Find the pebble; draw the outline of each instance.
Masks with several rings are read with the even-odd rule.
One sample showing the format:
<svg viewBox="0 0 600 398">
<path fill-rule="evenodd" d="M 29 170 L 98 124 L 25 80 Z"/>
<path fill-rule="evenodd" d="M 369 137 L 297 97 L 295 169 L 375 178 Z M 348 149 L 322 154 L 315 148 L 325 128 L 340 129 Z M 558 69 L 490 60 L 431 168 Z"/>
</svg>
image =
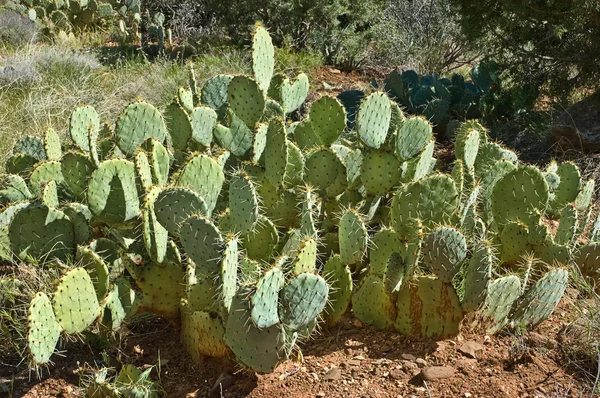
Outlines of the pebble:
<svg viewBox="0 0 600 398">
<path fill-rule="evenodd" d="M 458 349 L 458 351 L 467 356 L 472 358 L 476 358 L 476 352 L 483 349 L 483 346 L 475 341 L 469 340 L 470 341 L 465 341 Z"/>
<path fill-rule="evenodd" d="M 421 372 L 421 375 L 424 380 L 429 381 L 438 379 L 442 379 L 451 378 L 456 372 L 454 368 L 449 366 L 432 366 L 424 368 Z"/>
<path fill-rule="evenodd" d="M 406 353 L 402 353 L 400 357 L 404 360 L 409 361 L 415 361 L 417 359 L 414 355 Z"/>
<path fill-rule="evenodd" d="M 325 381 L 333 381 L 338 380 L 342 377 L 342 372 L 340 368 L 332 368 L 321 378 Z"/>
<path fill-rule="evenodd" d="M 427 361 L 422 358 L 417 358 L 415 361 L 418 367 L 423 368 L 427 366 L 428 365 Z"/>
</svg>

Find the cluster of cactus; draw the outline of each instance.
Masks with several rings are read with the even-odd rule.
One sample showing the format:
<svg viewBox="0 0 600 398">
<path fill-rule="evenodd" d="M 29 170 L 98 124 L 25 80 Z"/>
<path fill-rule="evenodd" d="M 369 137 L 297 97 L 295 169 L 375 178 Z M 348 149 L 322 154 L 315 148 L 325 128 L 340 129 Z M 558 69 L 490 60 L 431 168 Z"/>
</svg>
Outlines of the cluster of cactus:
<svg viewBox="0 0 600 398">
<path fill-rule="evenodd" d="M 146 10 L 143 19 L 143 24 L 142 45 L 143 49 L 147 47 L 150 40 L 154 40 L 157 42 L 159 54 L 163 52 L 166 42 L 170 45 L 172 45 L 172 32 L 170 28 L 165 28 L 164 24 L 165 22 L 165 17 L 163 13 L 159 12 L 154 15 L 151 20 L 150 15 Z"/>
<path fill-rule="evenodd" d="M 98 24 L 115 23 L 122 36 L 130 36 L 137 37 L 141 18 L 140 17 L 141 0 L 11 0 L 4 6 L 24 15 L 41 26 L 45 35 L 62 37 L 70 33 L 75 29 L 84 29 Z"/>
<path fill-rule="evenodd" d="M 538 324 L 552 313 L 567 285 L 569 264 L 579 258 L 592 278 L 600 265 L 597 242 L 578 247 L 579 238 L 590 217 L 593 182 L 583 183 L 573 164 L 551 165 L 546 172 L 519 162 L 515 153 L 488 139 L 485 129 L 475 121 L 463 123 L 455 138 L 456 160 L 447 175 L 435 158 L 432 124 L 420 116 L 406 118 L 401 108 L 382 91 L 373 92 L 359 104 L 353 129 L 347 129 L 347 114 L 341 102 L 324 95 L 311 104 L 307 117 L 294 123 L 289 116 L 307 100 L 309 81 L 303 72 L 291 79 L 274 73 L 274 49 L 267 30 L 257 25 L 253 37 L 253 76 L 217 75 L 198 87 L 192 68 L 189 88 L 182 88 L 163 112 L 141 100 L 127 106 L 113 124 L 101 124 L 94 108 L 80 105 L 71 115 L 67 144 L 50 128 L 43 138 L 26 137 L 17 141 L 0 183 L 0 257 L 10 262 L 31 261 L 43 267 L 56 261 L 72 265 L 52 292 L 39 292 L 30 303 L 27 342 L 31 360 L 36 364 L 47 364 L 62 333 L 78 334 L 95 323 L 116 331 L 124 320 L 138 313 L 152 312 L 181 325 L 181 338 L 192 357 L 233 355 L 242 365 L 264 373 L 272 370 L 317 329 L 320 321 L 332 326 L 350 309 L 364 323 L 406 334 L 443 338 L 457 333 L 465 313 L 476 312 L 481 323 L 492 334 L 507 325 L 525 327 Z M 559 231 L 553 236 L 543 222 L 546 217 L 560 218 Z M 600 235 L 600 220 L 596 222 L 588 240 L 594 242 Z"/>
<path fill-rule="evenodd" d="M 462 75 L 456 73 L 449 78 L 440 77 L 436 72 L 431 75 L 420 75 L 413 70 L 407 70 L 402 73 L 395 71 L 388 75 L 383 84 L 383 90 L 406 111 L 412 114 L 424 116 L 441 131 L 448 130 L 451 136 L 458 125 L 458 121 L 481 118 L 490 93 L 499 86 L 497 72 L 497 65 L 492 62 L 484 62 L 475 66 L 470 73 L 471 81 L 466 81 Z M 352 129 L 356 112 L 366 93 L 360 90 L 343 91 L 338 98 L 344 105 L 348 114 L 349 126 Z M 372 89 L 377 90 L 379 85 L 374 81 Z"/>
</svg>

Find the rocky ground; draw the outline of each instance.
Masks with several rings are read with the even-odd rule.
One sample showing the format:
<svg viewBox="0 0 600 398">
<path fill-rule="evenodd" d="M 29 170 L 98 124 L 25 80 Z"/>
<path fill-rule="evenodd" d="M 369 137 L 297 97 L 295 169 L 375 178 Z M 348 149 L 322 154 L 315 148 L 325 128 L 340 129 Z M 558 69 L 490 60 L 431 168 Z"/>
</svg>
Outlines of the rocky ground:
<svg viewBox="0 0 600 398">
<path fill-rule="evenodd" d="M 585 334 L 583 326 L 576 323 L 575 292 L 571 291 L 552 317 L 537 328 L 520 336 L 509 333 L 493 336 L 468 331 L 454 338 L 441 341 L 416 339 L 373 329 L 348 316 L 338 327 L 325 330 L 313 341 L 304 345 L 294 361 L 286 362 L 269 375 L 259 375 L 243 370 L 227 359 L 206 358 L 202 363 L 193 363 L 176 338 L 177 330 L 161 320 L 154 320 L 133 326 L 135 335 L 123 341 L 120 357 L 141 368 L 156 364 L 160 358 L 160 383 L 169 397 L 382 397 L 589 397 L 593 383 L 593 369 L 586 368 L 565 353 L 581 342 Z M 28 381 L 28 375 L 21 375 L 14 379 L 13 395 L 17 397 L 83 397 L 80 388 L 84 364 L 90 364 L 101 358 L 80 345 L 69 346 L 45 379 Z"/>
</svg>

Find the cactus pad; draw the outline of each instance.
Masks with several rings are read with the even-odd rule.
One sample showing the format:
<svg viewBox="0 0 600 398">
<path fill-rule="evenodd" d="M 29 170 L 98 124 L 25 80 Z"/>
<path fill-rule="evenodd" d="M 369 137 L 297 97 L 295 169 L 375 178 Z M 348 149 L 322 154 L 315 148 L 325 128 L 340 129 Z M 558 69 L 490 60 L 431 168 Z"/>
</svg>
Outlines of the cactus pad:
<svg viewBox="0 0 600 398">
<path fill-rule="evenodd" d="M 257 26 L 254 31 L 252 49 L 252 68 L 257 82 L 261 90 L 265 93 L 268 91 L 274 71 L 274 48 L 268 31 L 263 26 Z"/>
<path fill-rule="evenodd" d="M 367 229 L 361 216 L 355 210 L 349 210 L 340 218 L 339 229 L 340 261 L 345 265 L 359 263 L 365 255 L 368 239 Z"/>
<path fill-rule="evenodd" d="M 265 106 L 265 100 L 261 89 L 256 81 L 246 76 L 236 76 L 229 82 L 228 89 L 228 99 L 230 110 L 251 129 L 253 129 L 262 116 Z"/>
<path fill-rule="evenodd" d="M 225 115 L 227 107 L 228 95 L 228 88 L 229 84 L 234 77 L 230 75 L 217 75 L 207 80 L 201 91 L 201 103 L 213 109 L 218 115 L 222 119 Z"/>
<path fill-rule="evenodd" d="M 288 149 L 285 129 L 282 120 L 274 119 L 270 121 L 267 132 L 267 140 L 264 152 L 265 162 L 265 175 L 267 180 L 274 186 L 279 186 L 284 182 L 286 168 L 288 161 Z"/>
<path fill-rule="evenodd" d="M 212 109 L 208 107 L 197 107 L 191 112 L 192 134 L 192 139 L 196 142 L 206 147 L 211 145 L 213 137 L 213 131 L 217 123 L 217 113 Z"/>
<path fill-rule="evenodd" d="M 32 300 L 28 312 L 27 347 L 34 365 L 43 365 L 48 363 L 53 353 L 61 333 L 61 327 L 57 321 L 49 298 L 43 292 L 38 292 Z"/>
<path fill-rule="evenodd" d="M 440 281 L 446 283 L 451 282 L 454 276 L 460 269 L 462 262 L 466 257 L 467 253 L 467 245 L 465 237 L 457 229 L 450 227 L 440 227 L 430 233 L 425 243 L 423 249 L 425 263 L 432 272 L 437 275 Z"/>
<path fill-rule="evenodd" d="M 94 167 L 89 158 L 81 153 L 75 152 L 66 152 L 61 159 L 61 174 L 63 175 L 65 184 L 74 195 L 78 198 L 83 198 L 87 189 L 89 177 L 92 173 Z"/>
<path fill-rule="evenodd" d="M 388 152 L 382 151 L 367 150 L 363 151 L 360 168 L 360 180 L 365 187 L 368 193 L 375 195 L 383 195 L 391 190 L 395 186 L 399 184 L 402 173 L 401 164 L 394 155 Z M 350 172 L 348 176 L 350 179 Z"/>
<path fill-rule="evenodd" d="M 188 147 L 188 142 L 192 136 L 192 123 L 190 117 L 182 105 L 177 101 L 170 104 L 164 111 L 164 115 L 167 131 L 170 135 L 173 147 L 177 150 L 184 150 Z"/>
<path fill-rule="evenodd" d="M 82 268 L 74 268 L 68 272 L 60 281 L 58 285 L 54 296 L 53 305 L 54 310 L 58 322 L 66 333 L 72 334 L 81 333 L 95 321 L 99 316 L 101 311 L 91 278 L 86 270 Z"/>
<path fill-rule="evenodd" d="M 344 108 L 342 104 L 338 102 L 335 98 L 327 96 L 323 96 L 312 104 L 310 111 L 309 118 L 313 134 L 319 139 L 321 145 L 328 146 L 334 143 L 343 131 L 346 125 L 346 117 Z M 300 147 L 303 146 L 299 141 Z"/>
<path fill-rule="evenodd" d="M 265 373 L 270 372 L 277 366 L 280 360 L 281 352 L 284 344 L 283 331 L 279 325 L 273 326 L 269 328 L 261 329 L 257 328 L 250 320 L 250 312 L 248 308 L 248 304 L 243 295 L 237 294 L 232 303 L 230 313 L 227 320 L 225 330 L 224 339 L 238 360 L 244 365 L 256 371 Z"/>
<path fill-rule="evenodd" d="M 42 261 L 50 261 L 55 258 L 64 261 L 75 253 L 75 239 L 73 225 L 63 212 L 41 205 L 32 204 L 19 210 L 12 219 L 9 229 L 9 234 L 12 251 L 23 259 L 30 257 Z"/>
<path fill-rule="evenodd" d="M 62 151 L 60 139 L 59 135 L 51 128 L 47 128 L 44 138 L 44 150 L 46 154 L 48 160 L 53 161 L 60 161 L 62 155 Z"/>
<path fill-rule="evenodd" d="M 251 319 L 258 328 L 262 329 L 271 327 L 279 323 L 278 307 L 279 297 L 279 291 L 284 287 L 284 276 L 282 271 L 275 266 L 268 271 L 259 279 L 255 290 L 251 295 L 250 299 Z"/>
<path fill-rule="evenodd" d="M 328 301 L 329 287 L 324 279 L 317 275 L 310 273 L 302 273 L 290 281 L 280 292 L 280 302 L 279 315 L 282 322 L 291 330 L 298 330 L 304 328 L 314 321 L 323 310 Z"/>
<path fill-rule="evenodd" d="M 535 285 L 525 296 L 515 311 L 511 321 L 512 324 L 522 327 L 530 326 L 533 327 L 545 320 L 550 316 L 558 304 L 567 286 L 568 280 L 568 271 L 565 269 L 556 269 L 550 271 L 537 281 Z"/>
<path fill-rule="evenodd" d="M 176 180 L 175 186 L 192 189 L 196 192 L 205 200 L 209 214 L 211 214 L 216 205 L 218 197 L 221 191 L 225 178 L 222 168 L 214 159 L 202 154 L 198 154 L 189 161 L 183 168 Z"/>
<path fill-rule="evenodd" d="M 216 126 L 213 132 L 215 138 L 221 147 L 228 150 L 237 157 L 243 157 L 253 145 L 253 138 L 254 132 L 238 117 L 233 113 L 229 113 L 230 127 L 226 127 L 220 124 Z"/>
<path fill-rule="evenodd" d="M 418 117 L 411 117 L 406 120 L 399 129 L 397 134 L 395 148 L 397 157 L 402 161 L 406 161 L 411 159 L 424 149 L 427 144 L 432 140 L 432 127 L 425 119 Z"/>
<path fill-rule="evenodd" d="M 493 267 L 494 269 L 495 259 L 491 248 L 484 243 L 480 245 L 475 249 L 474 253 L 469 262 L 464 279 L 464 293 L 462 303 L 462 307 L 464 311 L 476 311 L 484 301 L 487 293 L 487 288 L 491 280 Z"/>
<path fill-rule="evenodd" d="M 367 275 L 360 284 L 352 296 L 352 305 L 355 317 L 365 324 L 372 325 L 379 329 L 390 329 L 393 325 L 396 318 L 396 306 L 394 300 L 388 295 L 383 278 L 373 275 Z"/>
<path fill-rule="evenodd" d="M 109 223 L 121 223 L 132 219 L 139 214 L 139 202 L 135 179 L 135 168 L 134 163 L 126 160 L 118 159 L 103 161 L 98 168 L 92 174 L 89 182 L 87 195 L 90 211 L 97 217 Z"/>
<path fill-rule="evenodd" d="M 180 232 L 181 244 L 189 257 L 196 265 L 197 274 L 204 275 L 217 275 L 219 268 L 219 263 L 223 246 L 223 239 L 217 227 L 208 219 L 202 216 L 195 215 L 188 218 L 180 225 Z"/>
<path fill-rule="evenodd" d="M 408 283 L 407 287 L 399 292 L 397 300 L 397 317 L 394 327 L 399 333 L 439 339 L 457 335 L 463 315 L 458 296 L 451 284 L 442 282 L 438 279 L 424 276 L 418 278 L 412 283 Z"/>
<path fill-rule="evenodd" d="M 323 268 L 323 276 L 330 287 L 329 300 L 329 304 L 325 309 L 324 317 L 328 325 L 334 325 L 339 321 L 350 305 L 353 287 L 352 274 L 349 268 L 341 263 L 339 256 L 335 255 L 326 262 Z"/>
<path fill-rule="evenodd" d="M 356 119 L 356 125 L 359 136 L 363 143 L 369 147 L 376 149 L 380 148 L 382 144 L 386 141 L 386 137 L 389 129 L 391 118 L 391 102 L 385 93 L 381 92 L 374 92 L 367 97 L 360 105 Z"/>
<path fill-rule="evenodd" d="M 486 329 L 488 334 L 494 334 L 501 330 L 509 321 L 508 317 L 520 295 L 521 289 L 521 283 L 519 278 L 514 275 L 510 275 L 494 280 L 489 284 L 486 298 L 482 308 L 481 312 Z"/>
<path fill-rule="evenodd" d="M 162 226 L 166 228 L 170 235 L 175 237 L 179 237 L 179 229 L 184 220 L 190 216 L 198 214 L 203 215 L 207 215 L 207 206 L 203 199 L 194 191 L 189 189 L 172 187 L 174 188 L 166 188 L 158 194 L 154 203 L 154 210 L 157 220 Z"/>
<path fill-rule="evenodd" d="M 183 315 L 181 331 L 182 341 L 187 350 L 195 361 L 200 361 L 205 356 L 220 357 L 225 356 L 229 353 L 229 349 L 223 339 L 225 331 L 220 318 L 209 312 L 201 311 L 195 311 L 191 313 Z"/>
<path fill-rule="evenodd" d="M 345 173 L 345 169 L 342 163 L 335 153 L 329 149 L 320 149 L 309 153 L 306 157 L 305 164 L 306 168 L 305 173 L 305 181 L 316 189 L 321 190 L 326 189 L 336 182 L 340 174 L 346 179 Z"/>
<path fill-rule="evenodd" d="M 135 151 L 146 139 L 151 137 L 162 142 L 168 134 L 164 119 L 158 110 L 150 104 L 142 101 L 138 101 L 127 106 L 117 120 L 115 132 L 116 138 L 116 142 L 120 150 L 127 155 L 132 155 Z"/>
<path fill-rule="evenodd" d="M 292 84 L 289 79 L 283 80 L 280 90 L 281 96 L 281 101 L 283 108 L 286 113 L 290 113 L 296 110 L 304 103 L 309 91 L 309 82 L 308 77 L 305 73 L 300 73 Z"/>
</svg>

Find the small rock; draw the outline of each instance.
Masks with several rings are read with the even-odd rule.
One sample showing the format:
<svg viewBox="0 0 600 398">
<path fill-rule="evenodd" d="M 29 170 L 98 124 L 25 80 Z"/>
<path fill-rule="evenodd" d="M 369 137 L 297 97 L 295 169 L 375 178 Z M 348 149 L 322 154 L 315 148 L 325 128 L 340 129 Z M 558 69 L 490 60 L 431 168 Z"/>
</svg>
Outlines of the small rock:
<svg viewBox="0 0 600 398">
<path fill-rule="evenodd" d="M 475 341 L 469 340 L 470 341 L 465 341 L 458 349 L 458 351 L 467 356 L 472 358 L 476 358 L 476 351 L 482 350 L 483 346 Z"/>
<path fill-rule="evenodd" d="M 427 361 L 422 358 L 417 358 L 415 361 L 418 367 L 423 368 L 427 366 L 428 365 Z"/>
<path fill-rule="evenodd" d="M 360 320 L 356 319 L 353 321 L 353 325 L 358 328 L 362 328 L 363 327 L 363 323 Z"/>
<path fill-rule="evenodd" d="M 416 369 L 418 368 L 418 365 L 416 363 L 406 360 L 402 360 L 404 361 L 401 361 L 403 369 L 405 370 Z"/>
<path fill-rule="evenodd" d="M 315 373 L 314 372 L 309 374 L 313 379 L 315 381 L 319 381 L 319 376 Z"/>
<path fill-rule="evenodd" d="M 416 356 L 406 353 L 401 354 L 401 356 L 402 360 L 410 361 L 415 361 L 417 359 Z"/>
<path fill-rule="evenodd" d="M 489 335 L 485 335 L 484 338 L 484 344 L 491 344 L 491 339 Z"/>
<path fill-rule="evenodd" d="M 358 355 L 356 356 L 352 359 L 359 360 L 365 360 L 365 357 L 361 355 Z"/>
<path fill-rule="evenodd" d="M 446 344 L 443 342 L 436 342 L 436 352 L 441 352 L 445 351 L 446 347 Z"/>
<path fill-rule="evenodd" d="M 427 381 L 439 379 L 444 379 L 451 378 L 455 373 L 455 368 L 448 366 L 434 366 L 430 367 L 427 367 L 421 370 L 421 375 L 423 379 Z"/>
<path fill-rule="evenodd" d="M 325 381 L 333 381 L 338 380 L 342 377 L 342 372 L 340 368 L 333 368 L 327 372 L 323 377 L 322 379 Z"/>
<path fill-rule="evenodd" d="M 362 381 L 361 379 L 361 384 L 363 387 L 367 387 L 369 384 L 368 380 L 367 379 L 363 379 Z"/>
<path fill-rule="evenodd" d="M 472 397 L 472 394 L 468 392 L 465 392 L 464 395 L 465 398 L 469 398 Z"/>
<path fill-rule="evenodd" d="M 326 396 L 325 392 L 321 391 L 320 390 L 317 394 L 317 397 L 324 397 Z"/>
</svg>

